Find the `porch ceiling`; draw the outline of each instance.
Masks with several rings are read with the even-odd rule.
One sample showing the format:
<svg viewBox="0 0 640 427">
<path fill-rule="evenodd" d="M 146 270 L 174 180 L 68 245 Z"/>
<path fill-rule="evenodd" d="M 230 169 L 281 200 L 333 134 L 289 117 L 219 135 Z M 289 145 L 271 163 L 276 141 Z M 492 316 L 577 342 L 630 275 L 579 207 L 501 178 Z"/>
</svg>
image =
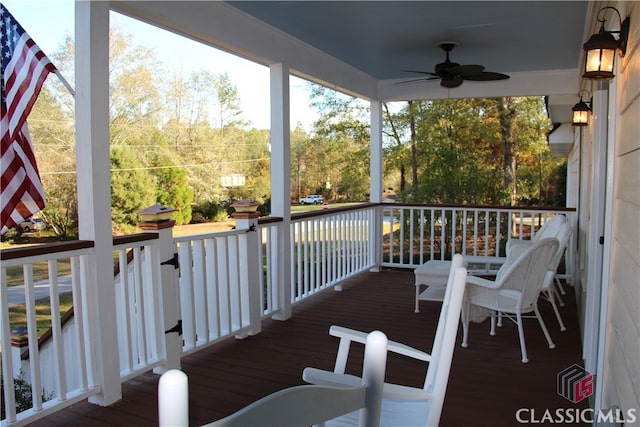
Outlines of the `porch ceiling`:
<svg viewBox="0 0 640 427">
<path fill-rule="evenodd" d="M 284 62 L 294 74 L 361 97 L 386 101 L 394 100 L 531 95 L 551 95 L 550 106 L 554 107 L 553 96 L 565 96 L 558 105 L 558 117 L 552 117 L 553 122 L 568 121 L 567 94 L 577 99 L 583 58 L 582 45 L 594 4 L 588 1 L 250 1 L 202 2 L 113 1 L 112 9 L 166 28 L 264 64 Z M 443 61 L 445 55 L 435 44 L 442 41 L 454 41 L 460 44 L 452 53 L 452 60 L 462 64 L 483 64 L 487 70 L 511 74 L 511 79 L 497 82 L 466 82 L 458 88 L 447 90 L 434 81 L 400 85 L 395 83 L 417 77 L 401 69 L 433 71 L 435 64 Z"/>
</svg>

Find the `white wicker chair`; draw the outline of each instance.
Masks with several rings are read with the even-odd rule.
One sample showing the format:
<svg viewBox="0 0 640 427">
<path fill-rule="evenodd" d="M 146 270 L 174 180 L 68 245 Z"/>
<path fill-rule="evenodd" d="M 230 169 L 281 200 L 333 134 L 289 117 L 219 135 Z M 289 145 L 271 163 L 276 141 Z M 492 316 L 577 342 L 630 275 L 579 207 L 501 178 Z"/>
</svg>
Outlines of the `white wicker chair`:
<svg viewBox="0 0 640 427">
<path fill-rule="evenodd" d="M 384 383 L 381 420 L 380 426 L 400 427 L 405 426 L 421 426 L 436 427 L 439 423 L 449 376 L 461 310 L 467 272 L 462 265 L 462 255 L 456 254 L 453 259 L 449 283 L 446 290 L 435 336 L 431 355 L 400 343 L 389 341 L 388 346 L 389 351 L 429 363 L 425 379 L 424 386 L 420 388 L 389 383 Z M 357 376 L 345 374 L 346 363 L 351 342 L 362 342 L 365 333 L 332 325 L 330 334 L 341 338 L 333 372 L 312 368 L 306 368 L 303 373 L 303 380 L 314 384 L 333 385 L 355 385 L 361 380 Z M 358 425 L 353 413 L 330 422 L 326 425 Z"/>
<path fill-rule="evenodd" d="M 557 277 L 557 270 L 566 250 L 572 233 L 570 222 L 564 222 L 560 227 L 559 231 L 555 236 L 559 243 L 558 248 L 551 261 L 549 269 L 546 274 L 541 289 L 541 296 L 548 301 L 549 301 L 552 306 L 561 330 L 562 331 L 566 330 L 565 326 L 556 303 L 556 299 L 562 307 L 564 304 L 554 284 L 554 280 L 560 290 L 561 288 L 560 283 Z"/>
<path fill-rule="evenodd" d="M 555 347 L 537 307 L 537 301 L 547 272 L 550 268 L 552 259 L 559 246 L 558 240 L 554 238 L 544 238 L 522 248 L 511 248 L 507 261 L 499 270 L 495 280 L 493 281 L 470 275 L 467 279 L 467 289 L 463 311 L 463 336 L 462 347 L 468 347 L 468 331 L 471 318 L 471 305 L 491 310 L 491 335 L 495 335 L 495 318 L 497 313 L 517 322 L 523 363 L 528 363 L 522 322 L 523 314 L 534 312 L 546 338 L 550 349 Z"/>
</svg>

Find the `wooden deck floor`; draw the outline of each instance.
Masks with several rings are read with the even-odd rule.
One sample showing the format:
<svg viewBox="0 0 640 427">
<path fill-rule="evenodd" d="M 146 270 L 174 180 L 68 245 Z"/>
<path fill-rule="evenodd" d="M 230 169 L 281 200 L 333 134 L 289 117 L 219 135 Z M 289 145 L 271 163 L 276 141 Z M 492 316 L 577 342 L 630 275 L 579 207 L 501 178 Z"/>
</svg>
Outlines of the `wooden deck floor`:
<svg viewBox="0 0 640 427">
<path fill-rule="evenodd" d="M 233 339 L 183 358 L 182 367 L 190 379 L 190 425 L 200 425 L 227 415 L 267 394 L 289 386 L 302 384 L 301 373 L 306 365 L 331 369 L 338 342 L 326 332 L 333 323 L 367 331 L 379 328 L 392 339 L 429 351 L 435 330 L 440 304 L 435 302 L 421 302 L 421 314 L 414 313 L 414 295 L 413 276 L 412 272 L 386 271 L 380 273 L 363 273 L 345 282 L 342 293 L 329 290 L 295 306 L 293 317 L 285 322 L 266 320 L 262 333 L 244 340 Z M 585 402 L 575 405 L 557 394 L 556 381 L 558 372 L 575 363 L 582 365 L 580 338 L 573 295 L 570 288 L 565 298 L 567 305 L 560 309 L 568 329 L 561 333 L 549 304 L 541 300 L 540 308 L 557 347 L 549 350 L 536 320 L 526 320 L 525 333 L 530 362 L 521 364 L 517 330 L 508 320 L 493 338 L 488 334 L 489 322 L 471 325 L 468 348 L 462 348 L 460 326 L 441 422 L 441 426 L 517 426 L 516 411 L 521 408 L 533 408 L 538 421 L 546 409 L 587 407 Z M 149 373 L 123 384 L 123 400 L 108 407 L 101 407 L 82 402 L 35 422 L 35 426 L 157 426 L 157 375 Z M 413 361 L 397 356 L 390 356 L 387 370 L 387 381 L 421 386 L 426 368 Z M 360 372 L 355 362 L 350 368 L 354 372 Z M 525 411 L 522 416 L 531 417 L 532 411 Z"/>
</svg>

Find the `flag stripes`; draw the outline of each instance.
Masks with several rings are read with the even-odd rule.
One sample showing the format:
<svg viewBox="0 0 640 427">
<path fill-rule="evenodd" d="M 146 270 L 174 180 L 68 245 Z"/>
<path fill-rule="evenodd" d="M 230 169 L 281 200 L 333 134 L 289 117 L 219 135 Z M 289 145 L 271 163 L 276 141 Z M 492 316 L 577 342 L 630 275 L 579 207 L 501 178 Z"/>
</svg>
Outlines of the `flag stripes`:
<svg viewBox="0 0 640 427">
<path fill-rule="evenodd" d="M 0 80 L 2 101 L 0 109 L 1 139 L 0 159 L 1 179 L 0 193 L 1 227 L 2 233 L 45 208 L 45 198 L 28 129 L 26 120 L 38 96 L 48 74 L 57 69 L 2 4 L 0 4 L 0 21 L 2 76 Z"/>
</svg>

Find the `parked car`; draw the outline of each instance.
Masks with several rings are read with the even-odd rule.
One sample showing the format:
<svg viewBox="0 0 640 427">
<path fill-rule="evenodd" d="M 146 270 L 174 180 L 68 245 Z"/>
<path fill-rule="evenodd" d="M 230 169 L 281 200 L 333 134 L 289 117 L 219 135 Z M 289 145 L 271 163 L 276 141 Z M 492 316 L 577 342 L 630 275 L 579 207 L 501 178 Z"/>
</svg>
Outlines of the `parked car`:
<svg viewBox="0 0 640 427">
<path fill-rule="evenodd" d="M 24 232 L 28 232 L 35 231 L 45 228 L 45 224 L 42 218 L 36 218 L 32 217 L 21 222 L 20 226 Z"/>
<path fill-rule="evenodd" d="M 298 201 L 303 205 L 308 204 L 315 204 L 313 205 L 321 204 L 325 201 L 324 200 L 323 196 L 319 195 L 306 195 L 306 196 L 302 198 Z"/>
</svg>

